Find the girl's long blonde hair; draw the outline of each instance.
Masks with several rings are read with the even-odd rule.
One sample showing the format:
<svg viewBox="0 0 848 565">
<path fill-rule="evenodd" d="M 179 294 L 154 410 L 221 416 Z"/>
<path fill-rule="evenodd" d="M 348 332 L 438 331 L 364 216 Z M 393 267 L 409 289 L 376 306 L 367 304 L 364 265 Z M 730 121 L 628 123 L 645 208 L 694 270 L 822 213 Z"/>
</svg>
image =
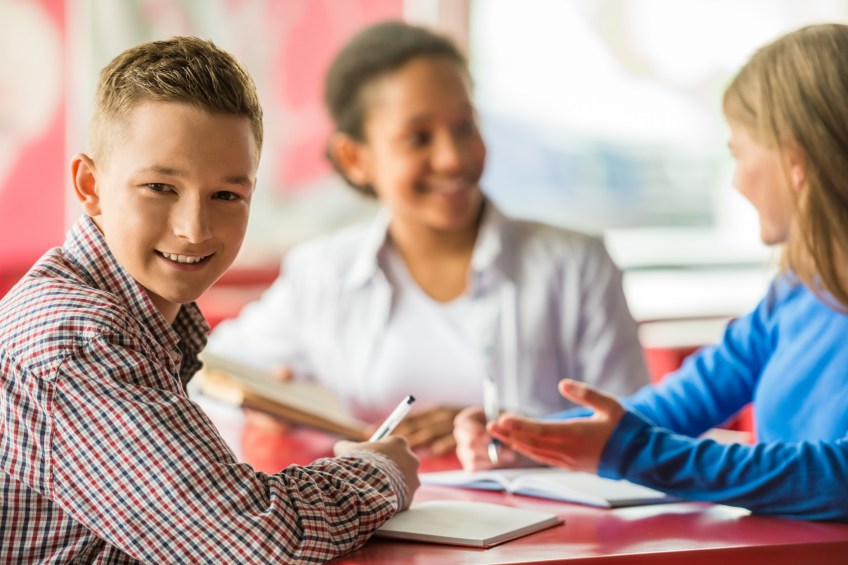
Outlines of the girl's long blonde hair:
<svg viewBox="0 0 848 565">
<path fill-rule="evenodd" d="M 747 129 L 759 141 L 782 151 L 801 149 L 805 166 L 804 184 L 794 200 L 797 209 L 782 256 L 781 266 L 792 271 L 821 297 L 830 302 L 837 300 L 842 310 L 848 310 L 848 253 L 848 114 L 848 26 L 839 24 L 821 24 L 803 28 L 783 36 L 758 50 L 741 70 L 725 91 L 723 104 L 726 119 Z"/>
</svg>

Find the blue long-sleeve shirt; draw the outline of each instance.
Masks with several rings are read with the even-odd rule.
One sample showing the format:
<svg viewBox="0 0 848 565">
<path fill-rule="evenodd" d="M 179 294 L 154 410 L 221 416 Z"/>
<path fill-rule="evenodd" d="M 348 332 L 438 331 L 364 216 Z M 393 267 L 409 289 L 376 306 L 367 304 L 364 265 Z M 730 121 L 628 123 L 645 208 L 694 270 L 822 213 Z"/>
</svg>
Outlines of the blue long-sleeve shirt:
<svg viewBox="0 0 848 565">
<path fill-rule="evenodd" d="M 600 460 L 599 475 L 611 478 L 622 478 L 692 500 L 710 501 L 748 508 L 758 513 L 817 520 L 848 520 L 848 316 L 823 303 L 808 287 L 785 276 L 773 282 L 766 296 L 753 312 L 729 325 L 719 345 L 703 348 L 657 386 L 644 388 L 625 401 L 628 411 L 608 441 Z M 725 421 L 752 400 L 755 407 L 755 422 L 758 441 L 756 445 L 722 444 L 696 436 Z"/>
</svg>

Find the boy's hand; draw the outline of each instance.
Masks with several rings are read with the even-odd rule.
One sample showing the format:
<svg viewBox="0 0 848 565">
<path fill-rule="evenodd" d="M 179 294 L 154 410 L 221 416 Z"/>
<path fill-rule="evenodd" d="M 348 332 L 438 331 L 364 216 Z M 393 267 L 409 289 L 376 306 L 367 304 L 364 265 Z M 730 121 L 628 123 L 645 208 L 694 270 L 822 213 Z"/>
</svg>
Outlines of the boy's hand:
<svg viewBox="0 0 848 565">
<path fill-rule="evenodd" d="M 542 421 L 510 415 L 502 416 L 498 421 L 489 423 L 487 429 L 494 436 L 518 451 L 542 463 L 578 471 L 597 473 L 600 458 L 607 441 L 625 413 L 625 409 L 616 398 L 605 394 L 583 383 L 567 379 L 559 382 L 559 391 L 566 398 L 594 410 L 593 416 L 562 421 Z"/>
<path fill-rule="evenodd" d="M 492 438 L 486 431 L 486 421 L 484 411 L 481 407 L 469 407 L 459 412 L 454 421 L 454 436 L 456 443 L 456 454 L 464 470 L 474 472 L 492 468 L 497 466 L 491 463 L 488 452 L 488 446 Z M 519 458 L 518 454 L 505 445 L 500 445 L 498 457 L 499 461 L 497 467 L 511 467 L 516 466 Z"/>
<path fill-rule="evenodd" d="M 407 503 L 411 502 L 414 495 L 420 484 L 417 473 L 419 465 L 418 457 L 412 452 L 405 439 L 397 436 L 390 436 L 381 440 L 373 442 L 363 442 L 339 441 L 334 446 L 334 452 L 336 456 L 342 456 L 354 451 L 371 451 L 383 454 L 392 460 L 404 476 L 408 491 Z"/>
<path fill-rule="evenodd" d="M 453 421 L 460 409 L 445 407 L 433 407 L 404 418 L 391 434 L 406 438 L 406 439 L 412 449 L 421 448 L 426 448 L 431 456 L 439 456 L 451 452 L 455 447 L 455 442 L 453 434 Z"/>
</svg>

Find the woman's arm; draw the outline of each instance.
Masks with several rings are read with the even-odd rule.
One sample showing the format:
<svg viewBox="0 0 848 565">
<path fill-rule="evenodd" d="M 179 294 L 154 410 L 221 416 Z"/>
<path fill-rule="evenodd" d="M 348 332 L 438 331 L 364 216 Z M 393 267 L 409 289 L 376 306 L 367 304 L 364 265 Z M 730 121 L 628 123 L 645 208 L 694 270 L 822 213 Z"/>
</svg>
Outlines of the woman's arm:
<svg viewBox="0 0 848 565">
<path fill-rule="evenodd" d="M 299 293 L 297 286 L 297 251 L 284 260 L 279 276 L 259 299 L 245 306 L 237 317 L 221 322 L 210 335 L 207 349 L 212 353 L 233 358 L 252 365 L 270 370 L 290 369 L 300 378 L 308 377 L 313 373 L 302 340 L 302 323 L 297 297 Z"/>
<path fill-rule="evenodd" d="M 560 376 L 574 378 L 618 396 L 625 396 L 633 393 L 649 382 L 643 351 L 638 338 L 637 327 L 628 307 L 623 289 L 621 272 L 612 260 L 600 239 L 587 238 L 584 258 L 581 263 L 574 266 L 579 271 L 580 296 L 578 304 L 563 303 L 561 316 L 564 321 L 579 315 L 579 326 L 574 337 L 578 340 L 574 350 L 579 374 Z"/>
</svg>

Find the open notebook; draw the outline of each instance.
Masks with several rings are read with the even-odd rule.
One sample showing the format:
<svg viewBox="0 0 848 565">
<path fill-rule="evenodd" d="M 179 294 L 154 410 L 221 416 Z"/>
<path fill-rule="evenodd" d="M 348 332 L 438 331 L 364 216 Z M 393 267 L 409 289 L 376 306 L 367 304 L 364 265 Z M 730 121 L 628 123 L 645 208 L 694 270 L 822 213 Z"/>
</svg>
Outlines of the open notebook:
<svg viewBox="0 0 848 565">
<path fill-rule="evenodd" d="M 194 378 L 198 380 L 201 392 L 216 399 L 266 412 L 296 424 L 300 424 L 343 436 L 354 440 L 363 441 L 369 437 L 369 425 L 350 416 L 331 392 L 314 383 L 301 381 L 283 381 L 265 371 L 249 365 L 204 351 L 199 355 L 205 366 Z"/>
<path fill-rule="evenodd" d="M 605 479 L 593 474 L 574 472 L 553 468 L 522 468 L 518 469 L 502 469 L 468 473 L 462 470 L 425 473 L 419 475 L 422 484 L 469 488 L 473 489 L 506 491 L 511 493 L 602 507 L 612 507 L 631 506 L 671 502 L 676 499 L 659 491 L 624 481 Z"/>
<path fill-rule="evenodd" d="M 398 513 L 374 533 L 379 537 L 444 544 L 486 548 L 561 524 L 562 520 L 556 514 L 501 505 L 466 501 L 440 500 L 414 504 L 410 509 Z"/>
</svg>

